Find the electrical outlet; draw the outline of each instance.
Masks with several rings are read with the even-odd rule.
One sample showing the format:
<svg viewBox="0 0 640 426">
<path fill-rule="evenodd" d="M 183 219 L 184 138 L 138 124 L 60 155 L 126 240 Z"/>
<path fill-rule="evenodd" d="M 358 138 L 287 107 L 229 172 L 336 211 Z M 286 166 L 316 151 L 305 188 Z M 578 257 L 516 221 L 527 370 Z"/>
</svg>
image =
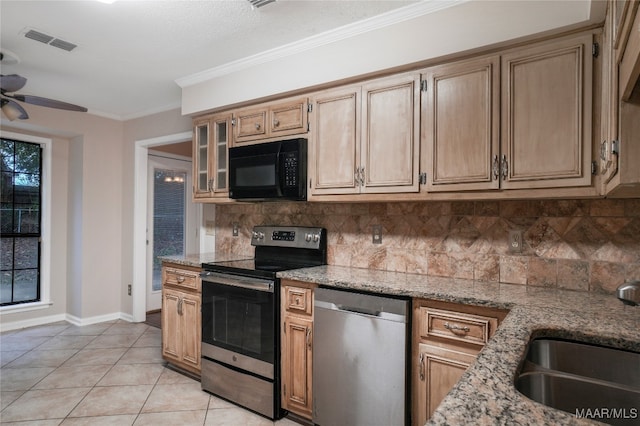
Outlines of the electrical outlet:
<svg viewBox="0 0 640 426">
<path fill-rule="evenodd" d="M 130 283 L 127 287 L 127 291 L 129 296 L 131 296 L 132 292 L 132 286 Z"/>
<path fill-rule="evenodd" d="M 518 253 L 522 252 L 523 240 L 523 234 L 521 230 L 510 230 L 508 237 L 508 243 L 509 247 L 508 248 L 509 252 L 514 253 Z"/>
<path fill-rule="evenodd" d="M 382 226 L 380 225 L 373 225 L 372 228 L 372 243 L 375 244 L 381 244 L 382 242 Z"/>
<path fill-rule="evenodd" d="M 239 234 L 239 223 L 237 222 L 233 222 L 232 227 L 233 225 L 232 232 L 232 236 L 237 237 Z"/>
</svg>

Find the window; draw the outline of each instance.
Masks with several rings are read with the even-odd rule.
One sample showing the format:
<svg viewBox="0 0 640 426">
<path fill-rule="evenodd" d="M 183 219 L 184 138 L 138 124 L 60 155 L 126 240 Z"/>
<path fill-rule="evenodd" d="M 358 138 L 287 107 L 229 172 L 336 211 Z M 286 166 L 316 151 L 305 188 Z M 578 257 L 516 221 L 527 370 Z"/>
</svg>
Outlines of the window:
<svg viewBox="0 0 640 426">
<path fill-rule="evenodd" d="M 41 145 L 37 143 L 24 142 L 2 137 L 0 146 L 1 160 L 1 181 L 0 242 L 1 246 L 0 265 L 0 306 L 13 305 L 41 301 L 40 277 L 41 273 L 42 209 L 42 194 L 43 158 Z"/>
</svg>

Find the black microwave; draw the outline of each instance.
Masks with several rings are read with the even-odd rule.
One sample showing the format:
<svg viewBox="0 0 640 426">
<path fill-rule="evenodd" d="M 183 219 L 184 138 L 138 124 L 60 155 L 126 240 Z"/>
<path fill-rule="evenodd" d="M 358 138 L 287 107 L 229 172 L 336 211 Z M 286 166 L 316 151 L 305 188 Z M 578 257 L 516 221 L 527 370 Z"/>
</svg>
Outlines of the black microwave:
<svg viewBox="0 0 640 426">
<path fill-rule="evenodd" d="M 233 199 L 258 200 L 306 200 L 307 158 L 307 140 L 302 138 L 288 140 L 263 143 L 229 148 L 229 197 Z"/>
</svg>

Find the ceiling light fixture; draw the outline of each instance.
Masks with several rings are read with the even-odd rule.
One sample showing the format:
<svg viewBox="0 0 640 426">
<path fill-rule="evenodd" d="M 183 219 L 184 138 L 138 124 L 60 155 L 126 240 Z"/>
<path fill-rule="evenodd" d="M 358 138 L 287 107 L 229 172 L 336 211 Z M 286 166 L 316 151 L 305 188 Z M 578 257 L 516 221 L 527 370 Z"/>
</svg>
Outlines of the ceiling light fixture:
<svg viewBox="0 0 640 426">
<path fill-rule="evenodd" d="M 256 9 L 266 5 L 270 3 L 277 1 L 275 0 L 246 0 L 252 5 L 252 9 Z"/>
<path fill-rule="evenodd" d="M 22 110 L 17 107 L 16 106 L 15 102 L 12 102 L 6 99 L 0 99 L 1 109 L 4 114 L 10 121 L 14 121 L 16 119 L 25 119 L 29 117 L 23 116 L 27 114 Z"/>
</svg>

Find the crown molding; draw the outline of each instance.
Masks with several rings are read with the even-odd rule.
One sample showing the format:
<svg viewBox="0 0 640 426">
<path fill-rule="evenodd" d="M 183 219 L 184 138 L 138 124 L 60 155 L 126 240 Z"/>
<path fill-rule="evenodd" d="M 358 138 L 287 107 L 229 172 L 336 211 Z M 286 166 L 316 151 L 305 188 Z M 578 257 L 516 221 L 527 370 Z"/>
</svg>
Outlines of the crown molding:
<svg viewBox="0 0 640 426">
<path fill-rule="evenodd" d="M 174 80 L 182 89 L 225 75 L 231 74 L 245 69 L 316 48 L 378 29 L 403 22 L 461 4 L 472 0 L 425 0 L 408 6 L 390 11 L 386 13 L 297 41 L 219 66 Z"/>
</svg>

